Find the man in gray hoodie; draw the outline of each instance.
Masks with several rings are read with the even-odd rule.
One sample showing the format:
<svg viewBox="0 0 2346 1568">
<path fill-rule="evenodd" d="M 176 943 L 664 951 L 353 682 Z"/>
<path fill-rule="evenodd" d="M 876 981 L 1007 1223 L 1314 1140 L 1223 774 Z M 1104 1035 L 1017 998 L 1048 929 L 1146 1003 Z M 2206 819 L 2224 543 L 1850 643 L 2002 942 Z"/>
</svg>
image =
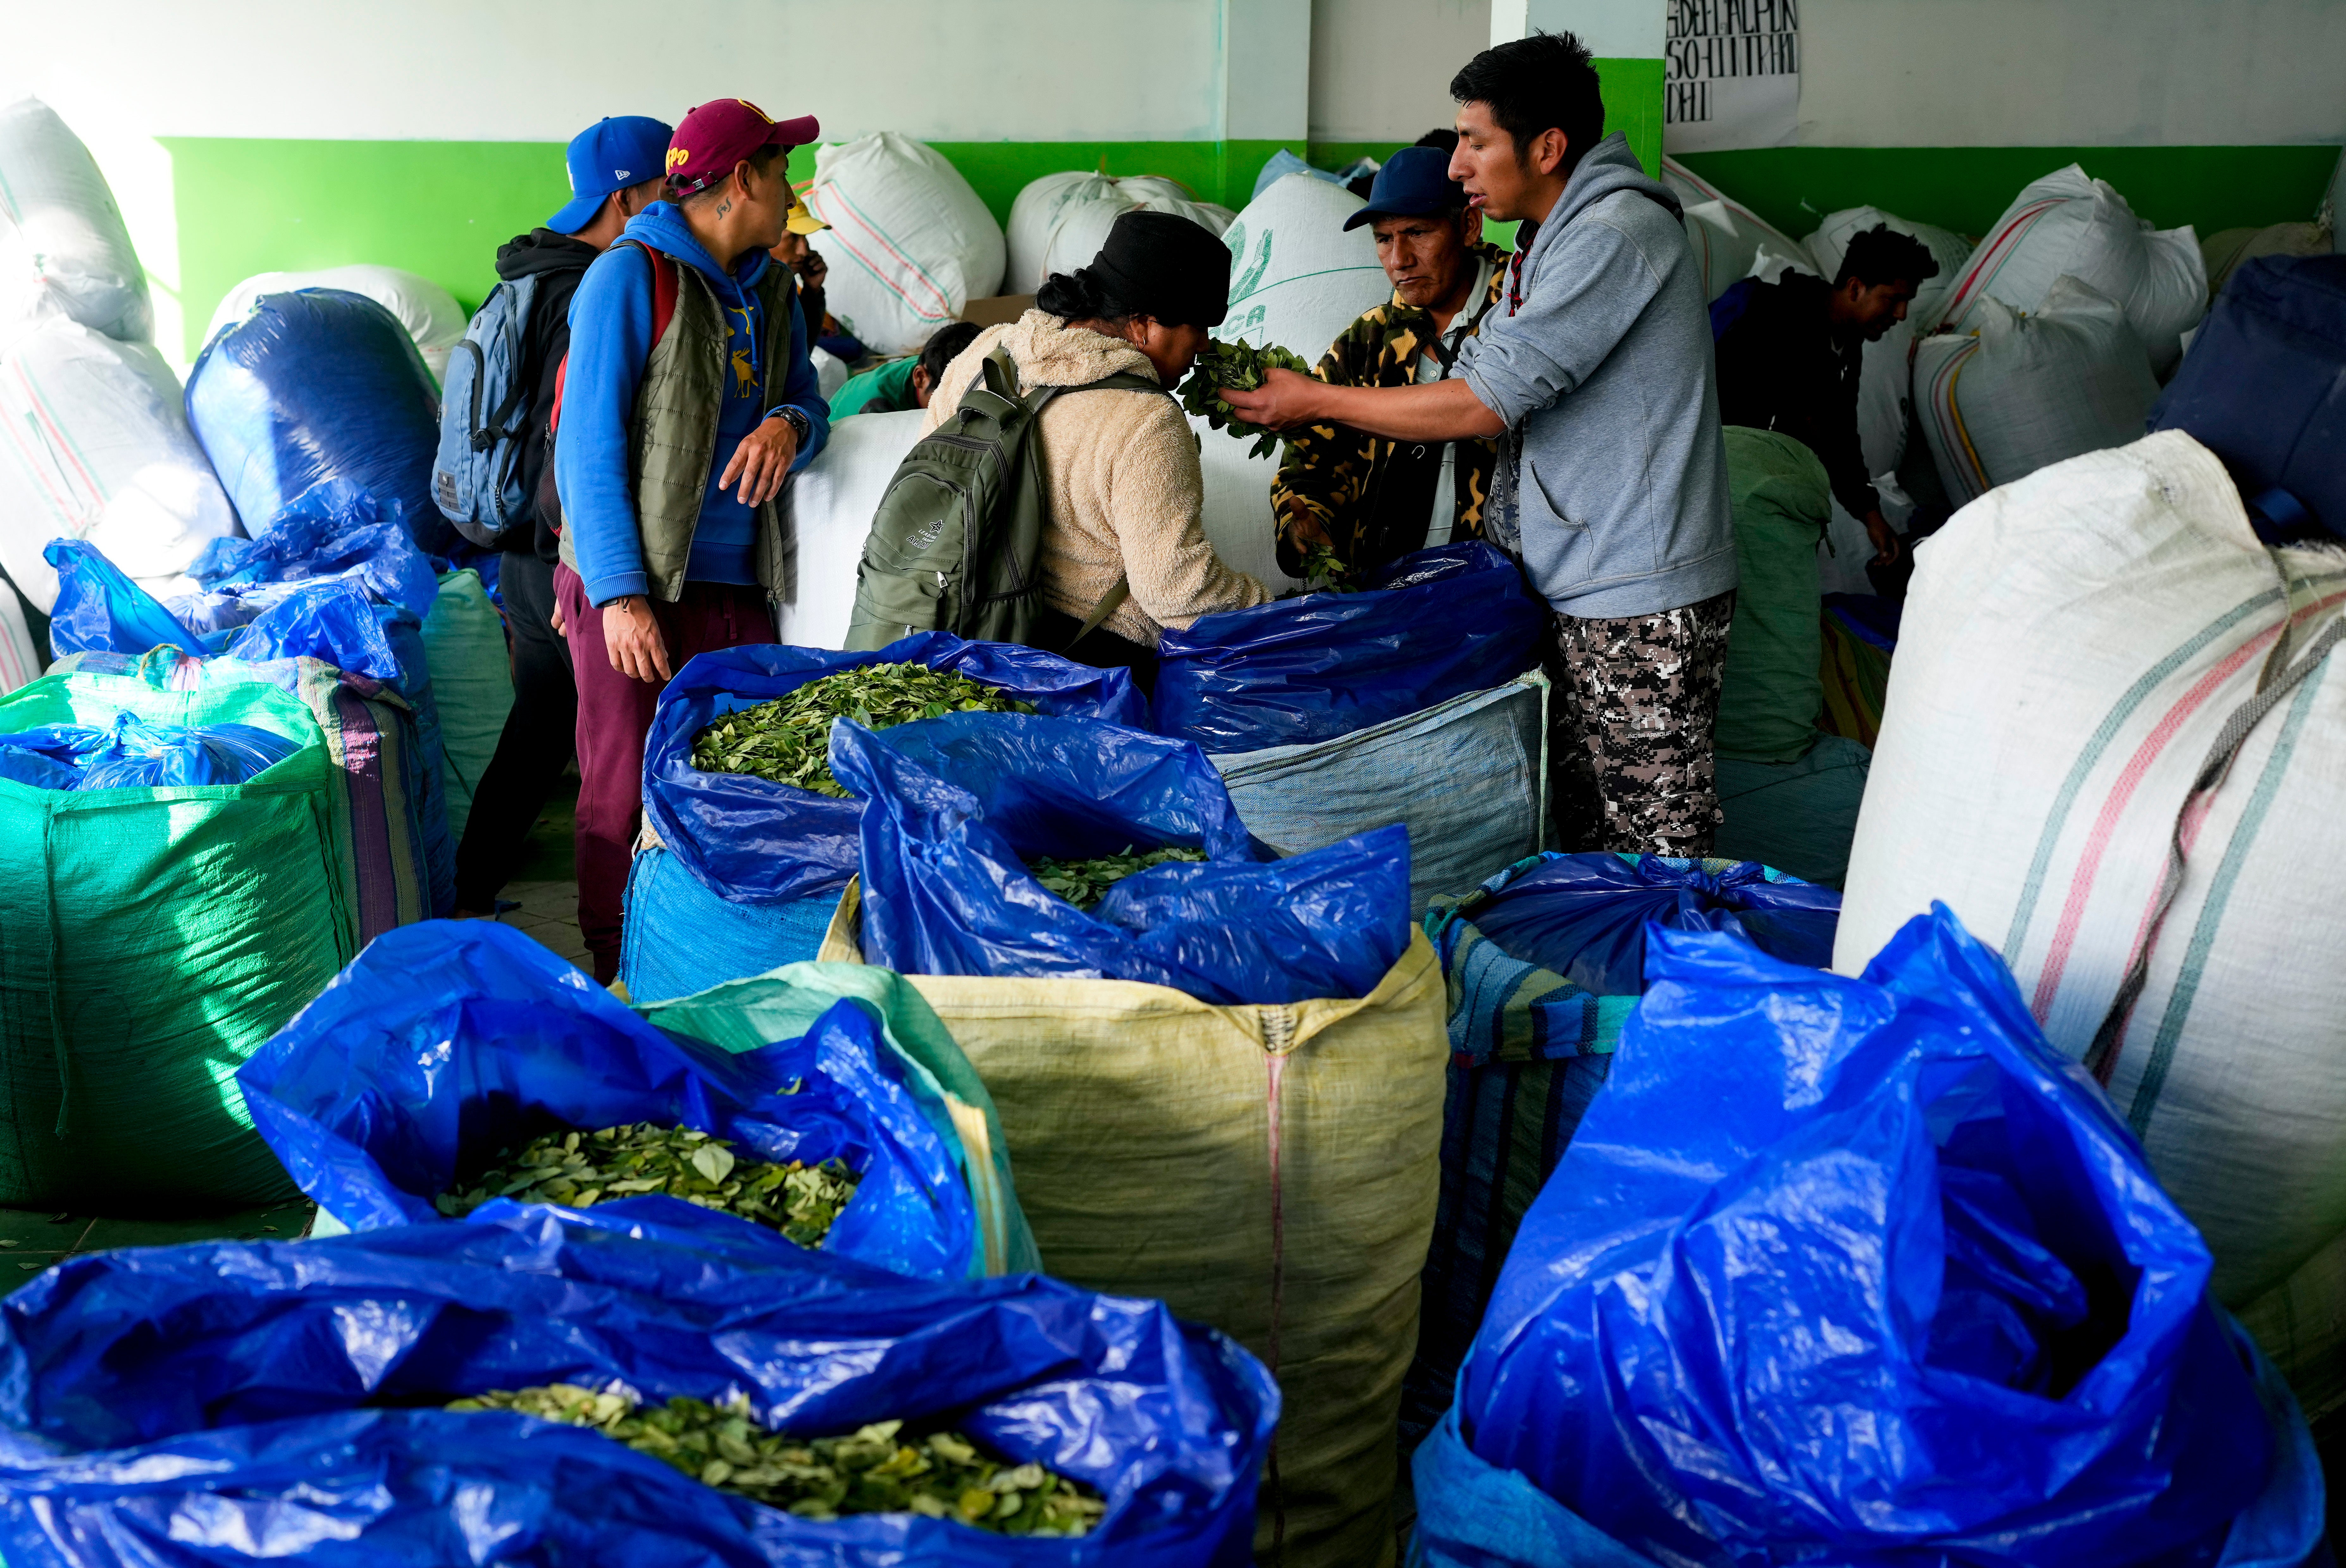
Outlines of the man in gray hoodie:
<svg viewBox="0 0 2346 1568">
<path fill-rule="evenodd" d="M 1551 668 L 1558 683 L 1550 752 L 1560 840 L 1568 848 L 1708 855 L 1719 818 L 1711 745 L 1738 575 L 1705 295 L 1673 195 L 1642 172 L 1621 134 L 1600 137 L 1604 109 L 1587 50 L 1569 34 L 1537 34 L 1481 53 L 1452 81 L 1460 141 L 1449 170 L 1489 220 L 1523 219 L 1504 292 L 1446 382 L 1396 388 L 1331 386 L 1290 372 L 1271 372 L 1259 392 L 1224 393 L 1245 418 L 1270 427 L 1335 423 L 1404 442 L 1501 438 L 1485 535 L 1515 555 L 1556 614 Z"/>
</svg>

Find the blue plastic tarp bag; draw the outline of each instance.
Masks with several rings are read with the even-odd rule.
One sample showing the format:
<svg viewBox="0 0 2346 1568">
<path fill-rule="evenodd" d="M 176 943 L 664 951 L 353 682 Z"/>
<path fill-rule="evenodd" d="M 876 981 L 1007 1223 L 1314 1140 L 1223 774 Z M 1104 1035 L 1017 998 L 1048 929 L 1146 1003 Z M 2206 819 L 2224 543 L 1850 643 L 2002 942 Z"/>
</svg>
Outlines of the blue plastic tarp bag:
<svg viewBox="0 0 2346 1568">
<path fill-rule="evenodd" d="M 902 1278 L 829 1254 L 750 1251 L 701 1224 L 604 1230 L 553 1209 L 505 1207 L 495 1218 L 295 1242 L 215 1243 L 111 1252 L 68 1260 L 8 1298 L 0 1319 L 0 1552 L 14 1567 L 195 1568 L 264 1561 L 309 1568 L 403 1568 L 463 1562 L 614 1568 L 675 1563 L 768 1568 L 1239 1568 L 1250 1562 L 1256 1489 L 1278 1410 L 1278 1390 L 1261 1365 L 1219 1332 L 1178 1323 L 1159 1303 L 1094 1295 L 1036 1275 L 952 1283 Z M 448 1412 L 449 1400 L 560 1380 L 624 1390 L 645 1401 L 744 1396 L 759 1423 L 804 1438 L 849 1433 L 875 1420 L 953 1427 L 1014 1461 L 1039 1463 L 1101 1492 L 1107 1513 L 1078 1539 L 1015 1538 L 907 1512 L 810 1521 L 711 1488 L 595 1431 L 505 1411 Z"/>
<path fill-rule="evenodd" d="M 1902 930 L 1858 980 L 1780 962 L 1728 933 L 1652 932 L 1647 993 L 1625 1029 L 1608 1084 L 1525 1222 L 1460 1380 L 1454 1421 L 1419 1451 L 1420 1561 L 1443 1565 L 1548 1563 L 1488 1544 L 1506 1504 L 1566 1511 L 1627 1554 L 1563 1560 L 1702 1565 L 1810 1562 L 1871 1568 L 1946 1563 L 2035 1568 L 2303 1563 L 2319 1549 L 2324 1502 L 2303 1421 L 2243 1333 L 2208 1297 L 2211 1256 L 2088 1074 L 2049 1046 L 2001 962 L 1939 905 Z"/>
<path fill-rule="evenodd" d="M 1188 628 L 1163 633 L 1154 704 L 1154 728 L 1161 734 L 1190 740 L 1216 755 L 1326 740 L 1427 708 L 1458 696 L 1504 685 L 1534 665 L 1549 611 L 1525 590 L 1519 569 L 1496 547 L 1476 541 L 1422 551 L 1391 563 L 1358 594 L 1324 594 L 1198 617 Z"/>
<path fill-rule="evenodd" d="M 430 473 L 438 437 L 438 392 L 410 335 L 395 316 L 375 300 L 342 290 L 311 289 L 260 296 L 244 318 L 219 330 L 199 354 L 186 383 L 188 419 L 249 532 L 258 534 L 295 498 L 322 480 L 340 479 L 387 504 L 396 503 L 414 544 L 429 554 L 446 555 L 461 538 L 431 501 Z"/>
<path fill-rule="evenodd" d="M 43 557 L 58 574 L 58 593 L 51 612 L 49 633 L 53 651 L 57 658 L 82 652 L 144 653 L 157 647 L 173 647 L 196 655 L 206 651 L 200 640 L 93 545 L 82 540 L 56 539 L 44 545 Z"/>
<path fill-rule="evenodd" d="M 1469 916 L 1484 936 L 1515 957 L 1545 967 L 1596 995 L 1637 995 L 1645 989 L 1646 925 L 1651 920 L 1678 931 L 1734 931 L 1777 958 L 1819 969 L 1830 965 L 1842 896 L 1837 891 L 1799 881 L 1755 862 L 1612 853 L 1548 853 L 1496 875 L 1474 897 Z"/>
<path fill-rule="evenodd" d="M 1126 669 L 1096 669 L 1044 651 L 1015 645 L 968 641 L 944 631 L 911 635 L 875 652 L 845 653 L 775 645 L 744 647 L 697 656 L 663 689 L 645 746 L 645 811 L 656 833 L 698 882 L 728 901 L 756 905 L 842 891 L 858 869 L 857 826 L 862 805 L 747 775 L 703 772 L 691 765 L 694 738 L 722 715 L 782 697 L 820 677 L 882 663 L 910 663 L 958 674 L 1026 701 L 1046 716 L 1089 718 L 1145 728 L 1147 705 Z"/>
<path fill-rule="evenodd" d="M 1407 830 L 1388 827 L 1282 860 L 1259 861 L 1218 773 L 1193 745 L 1096 720 L 967 713 L 870 732 L 842 718 L 832 727 L 830 765 L 842 784 L 870 800 L 862 823 L 862 935 L 865 960 L 906 973 L 1120 979 L 1168 986 L 1209 1002 L 1233 1005 L 1368 995 L 1409 944 Z M 1122 880 L 1088 912 L 1047 891 L 1025 869 L 1032 856 L 1076 860 L 1127 850 L 1201 849 L 1207 862 L 1164 864 Z"/>
<path fill-rule="evenodd" d="M 2273 489 L 2282 490 L 2332 535 L 2346 535 L 2346 467 L 2338 458 L 2346 448 L 2346 255 L 2268 256 L 2246 260 L 2233 272 L 2147 420 L 2148 430 L 2182 429 L 2212 451 L 2231 473 L 2245 500 L 2254 507 Z M 2269 502 L 2259 509 L 2270 514 L 2285 510 Z"/>
<path fill-rule="evenodd" d="M 984 1271 L 974 1206 L 956 1158 L 961 1146 L 941 1092 L 923 1071 L 886 1043 L 871 1015 L 851 1000 L 832 1006 L 803 1037 L 740 1054 L 654 1028 L 538 942 L 495 922 L 422 923 L 384 933 L 239 1072 L 239 1083 L 260 1135 L 305 1193 L 352 1231 L 438 1219 L 434 1198 L 473 1179 L 500 1154 L 546 1134 L 647 1122 L 688 1126 L 733 1142 L 741 1156 L 781 1162 L 843 1159 L 860 1184 L 821 1246 L 825 1250 L 911 1276 L 951 1278 Z M 691 1206 L 668 1196 L 638 1196 L 596 1206 L 621 1217 L 668 1216 Z M 770 1249 L 800 1250 L 778 1232 L 737 1216 L 719 1217 Z"/>
<path fill-rule="evenodd" d="M 288 501 L 254 537 L 210 540 L 188 572 L 209 594 L 250 594 L 276 585 L 342 577 L 355 582 L 373 601 L 402 606 L 419 618 L 430 615 L 437 595 L 437 580 L 430 561 L 413 545 L 401 519 L 404 509 L 396 498 L 385 504 L 344 479 L 323 480 Z"/>
<path fill-rule="evenodd" d="M 127 711 L 118 713 L 110 726 L 97 734 L 97 743 L 79 759 L 80 776 L 74 788 L 83 790 L 238 785 L 246 782 L 298 751 L 297 742 L 258 727 L 230 722 L 206 727 L 149 723 Z"/>
</svg>

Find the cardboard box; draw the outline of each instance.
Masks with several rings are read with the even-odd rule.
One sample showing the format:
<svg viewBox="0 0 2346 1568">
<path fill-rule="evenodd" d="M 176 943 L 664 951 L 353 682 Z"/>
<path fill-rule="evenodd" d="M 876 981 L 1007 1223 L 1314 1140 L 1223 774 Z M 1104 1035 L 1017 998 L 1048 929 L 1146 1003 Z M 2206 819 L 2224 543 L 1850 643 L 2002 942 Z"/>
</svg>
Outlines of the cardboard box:
<svg viewBox="0 0 2346 1568">
<path fill-rule="evenodd" d="M 1030 294 L 991 297 L 969 300 L 961 319 L 984 328 L 1015 321 L 1034 306 L 1035 297 Z"/>
</svg>

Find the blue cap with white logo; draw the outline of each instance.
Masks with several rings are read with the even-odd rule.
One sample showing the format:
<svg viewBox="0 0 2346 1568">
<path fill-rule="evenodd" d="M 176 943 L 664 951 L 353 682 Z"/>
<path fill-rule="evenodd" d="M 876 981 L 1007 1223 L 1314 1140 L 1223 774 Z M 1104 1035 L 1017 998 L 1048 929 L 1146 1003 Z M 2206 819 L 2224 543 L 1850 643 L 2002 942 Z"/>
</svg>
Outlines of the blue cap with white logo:
<svg viewBox="0 0 2346 1568">
<path fill-rule="evenodd" d="M 628 116 L 605 118 L 573 138 L 567 148 L 567 172 L 573 194 L 571 200 L 548 219 L 545 227 L 565 234 L 574 233 L 590 223 L 608 194 L 662 176 L 672 127 L 651 117 Z"/>
</svg>

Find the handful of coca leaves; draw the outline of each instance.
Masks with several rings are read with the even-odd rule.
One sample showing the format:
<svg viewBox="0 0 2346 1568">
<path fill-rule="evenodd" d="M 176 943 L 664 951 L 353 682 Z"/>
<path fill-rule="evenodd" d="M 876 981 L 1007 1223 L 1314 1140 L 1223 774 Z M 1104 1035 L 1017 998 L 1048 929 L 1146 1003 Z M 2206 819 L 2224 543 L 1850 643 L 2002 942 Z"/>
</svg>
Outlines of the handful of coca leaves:
<svg viewBox="0 0 2346 1568">
<path fill-rule="evenodd" d="M 1041 856 L 1027 863 L 1030 873 L 1048 891 L 1084 911 L 1095 908 L 1114 884 L 1140 871 L 1168 862 L 1199 863 L 1208 859 L 1200 850 L 1170 847 L 1137 855 L 1129 844 L 1117 854 L 1068 862 Z"/>
<path fill-rule="evenodd" d="M 1302 560 L 1302 575 L 1306 581 L 1317 585 L 1318 591 L 1349 593 L 1360 591 L 1353 566 L 1337 555 L 1331 545 L 1318 543 L 1305 551 Z"/>
<path fill-rule="evenodd" d="M 1214 430 L 1227 429 L 1233 437 L 1260 436 L 1250 455 L 1260 456 L 1270 453 L 1282 438 L 1280 433 L 1244 421 L 1220 395 L 1224 389 L 1251 391 L 1262 386 L 1267 370 L 1279 367 L 1311 375 L 1313 366 L 1291 351 L 1275 345 L 1255 348 L 1242 340 L 1229 343 L 1209 341 L 1200 351 L 1192 372 L 1180 387 L 1180 396 L 1185 411 L 1206 418 Z"/>
<path fill-rule="evenodd" d="M 903 1512 L 957 1521 L 1005 1535 L 1066 1537 L 1083 1534 L 1106 1511 L 1098 1492 L 1035 1464 L 1005 1465 L 960 1433 L 941 1431 L 916 1441 L 902 1440 L 900 1420 L 870 1423 L 850 1436 L 802 1441 L 772 1431 L 753 1421 L 744 1395 L 720 1406 L 680 1396 L 661 1406 L 643 1406 L 623 1393 L 560 1383 L 454 1400 L 445 1408 L 459 1411 L 508 1410 L 600 1431 L 703 1482 L 810 1520 L 829 1521 L 851 1514 Z"/>
<path fill-rule="evenodd" d="M 434 1206 L 448 1217 L 460 1217 L 495 1196 L 577 1208 L 639 1194 L 663 1194 L 765 1225 L 803 1247 L 816 1247 L 855 1193 L 859 1179 L 840 1159 L 778 1164 L 738 1156 L 729 1142 L 695 1129 L 645 1122 L 594 1131 L 550 1134 L 500 1159 L 468 1188 L 439 1195 Z"/>
<path fill-rule="evenodd" d="M 955 712 L 1035 712 L 1033 706 L 965 677 L 910 663 L 883 663 L 843 670 L 814 679 L 784 697 L 723 715 L 699 733 L 692 745 L 691 764 L 700 771 L 746 774 L 835 798 L 848 797 L 828 766 L 828 738 L 833 719 L 845 717 L 872 730 Z"/>
</svg>

